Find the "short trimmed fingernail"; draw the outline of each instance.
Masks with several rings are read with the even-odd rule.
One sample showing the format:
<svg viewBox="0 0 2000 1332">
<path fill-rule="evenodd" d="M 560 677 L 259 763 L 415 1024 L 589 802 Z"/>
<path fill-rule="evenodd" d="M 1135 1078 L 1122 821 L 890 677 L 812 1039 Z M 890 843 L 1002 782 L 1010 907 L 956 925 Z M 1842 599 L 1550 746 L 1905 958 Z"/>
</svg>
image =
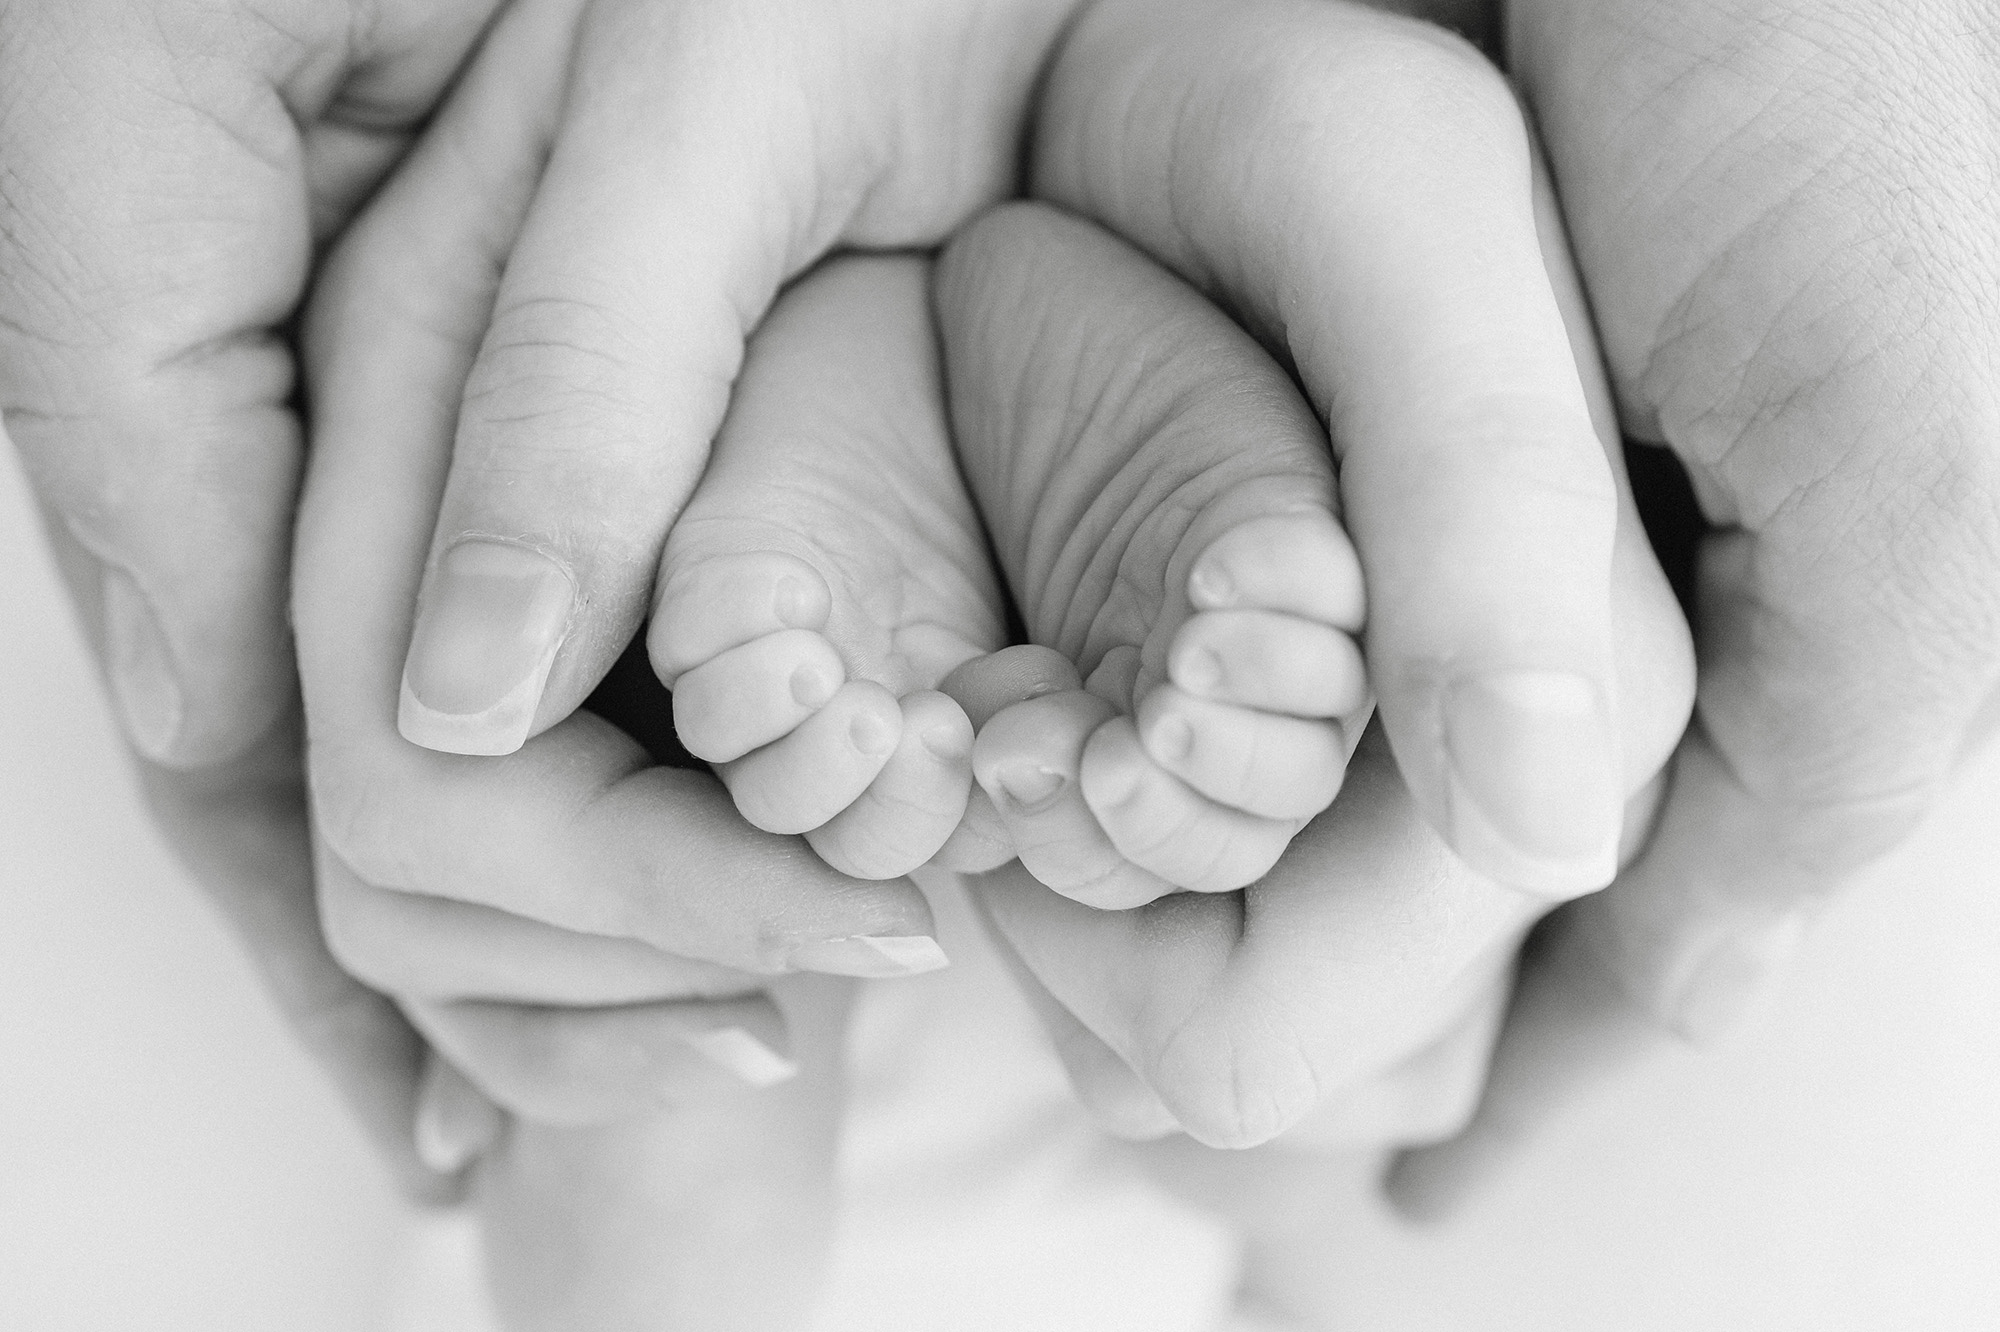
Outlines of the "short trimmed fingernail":
<svg viewBox="0 0 2000 1332">
<path fill-rule="evenodd" d="M 1000 769 L 995 774 L 995 780 L 1015 808 L 1024 813 L 1036 813 L 1050 805 L 1067 784 L 1067 778 L 1061 773 L 1041 766 L 1019 765 Z"/>
<path fill-rule="evenodd" d="M 1697 1044 L 1710 1043 L 1738 1024 L 1763 995 L 1802 945 L 1809 923 L 1804 913 L 1793 912 L 1729 938 L 1692 967 L 1669 1016 L 1674 1028 L 1683 1038 Z"/>
<path fill-rule="evenodd" d="M 500 1112 L 489 1099 L 454 1071 L 446 1070 L 427 1075 L 421 1090 L 413 1128 L 414 1144 L 419 1157 L 428 1168 L 441 1175 L 456 1175 L 497 1140 L 501 1126 Z"/>
<path fill-rule="evenodd" d="M 951 963 L 935 939 L 928 936 L 881 936 L 859 935 L 814 942 L 795 950 L 788 961 L 795 970 L 867 979 L 905 978 L 943 969 Z"/>
<path fill-rule="evenodd" d="M 101 579 L 108 677 L 125 732 L 141 755 L 156 762 L 166 762 L 180 734 L 184 719 L 184 699 L 163 627 L 151 604 L 129 572 L 108 566 Z"/>
<path fill-rule="evenodd" d="M 684 1034 L 679 1038 L 701 1056 L 751 1087 L 764 1089 L 789 1080 L 799 1073 L 799 1065 L 779 1054 L 743 1028 L 732 1027 Z"/>
<path fill-rule="evenodd" d="M 568 573 L 548 556 L 522 545 L 475 538 L 460 543 L 445 553 L 426 587 L 403 678 L 399 730 L 411 742 L 448 753 L 491 755 L 513 753 L 526 741 L 552 665 L 566 635 L 576 590 Z"/>
<path fill-rule="evenodd" d="M 1174 663 L 1172 674 L 1173 681 L 1182 688 L 1200 694 L 1210 694 L 1222 684 L 1223 668 L 1221 660 L 1217 654 L 1207 649 L 1196 649 L 1182 654 Z"/>
<path fill-rule="evenodd" d="M 1160 763 L 1175 763 L 1186 759 L 1194 745 L 1194 732 L 1188 721 L 1180 716 L 1169 715 L 1159 719 L 1149 728 L 1147 748 L 1153 758 Z"/>
<path fill-rule="evenodd" d="M 1461 681 L 1452 686 L 1445 701 L 1445 740 L 1450 767 L 1450 822 L 1455 848 L 1475 866 L 1523 889 L 1572 894 L 1604 886 L 1614 874 L 1623 800 L 1618 752 L 1600 690 L 1584 677 L 1559 671 L 1510 670 Z"/>
<path fill-rule="evenodd" d="M 1214 609 L 1228 606 L 1234 599 L 1236 588 L 1235 579 L 1219 559 L 1204 556 L 1189 575 L 1189 597 L 1197 608 Z"/>
</svg>

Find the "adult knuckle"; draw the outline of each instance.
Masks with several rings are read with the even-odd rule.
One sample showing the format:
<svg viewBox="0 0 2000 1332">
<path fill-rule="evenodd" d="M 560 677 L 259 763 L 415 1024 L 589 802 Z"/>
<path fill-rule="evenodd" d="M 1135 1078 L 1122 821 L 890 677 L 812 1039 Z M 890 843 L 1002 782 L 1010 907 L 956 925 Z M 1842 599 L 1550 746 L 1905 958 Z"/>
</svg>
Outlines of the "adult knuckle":
<svg viewBox="0 0 2000 1332">
<path fill-rule="evenodd" d="M 1268 1016 L 1258 1022 L 1226 1022 L 1203 1003 L 1155 1042 L 1152 1083 L 1190 1135 L 1212 1147 L 1245 1148 L 1268 1142 L 1299 1121 L 1322 1097 L 1317 1073 L 1295 1031 Z"/>
<path fill-rule="evenodd" d="M 385 927 L 367 892 L 351 885 L 324 883 L 319 894 L 320 924 L 330 953 L 347 974 L 381 991 L 400 990 L 409 972 L 397 932 Z"/>
<path fill-rule="evenodd" d="M 1442 395 L 1426 415 L 1427 439 L 1414 440 L 1406 458 L 1396 462 L 1442 476 L 1435 464 L 1463 457 L 1518 496 L 1543 499 L 1579 513 L 1609 517 L 1616 512 L 1616 481 L 1586 418 L 1577 404 L 1547 394 L 1504 390 Z M 1528 376 L 1498 364 L 1470 370 L 1471 354 L 1458 361 L 1462 377 L 1493 383 Z"/>
<path fill-rule="evenodd" d="M 493 428 L 516 424 L 531 426 L 572 426 L 593 418 L 639 420 L 639 404 L 631 399 L 638 368 L 648 364 L 647 338 L 628 321 L 615 314 L 608 302 L 573 296 L 514 297 L 497 308 L 466 389 L 463 406 L 471 424 Z"/>
<path fill-rule="evenodd" d="M 312 792 L 317 829 L 328 850 L 367 885 L 388 889 L 414 889 L 421 881 L 421 865 L 412 848 L 419 843 L 422 829 L 411 826 L 412 804 L 408 788 L 392 769 L 320 761 L 313 764 Z"/>
</svg>

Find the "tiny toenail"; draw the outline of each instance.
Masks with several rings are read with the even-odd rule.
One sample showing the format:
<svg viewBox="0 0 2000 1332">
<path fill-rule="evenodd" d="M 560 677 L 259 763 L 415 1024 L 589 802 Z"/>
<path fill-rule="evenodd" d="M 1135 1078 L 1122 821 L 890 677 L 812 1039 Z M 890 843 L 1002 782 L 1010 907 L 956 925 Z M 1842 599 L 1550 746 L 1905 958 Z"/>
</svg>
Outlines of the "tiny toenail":
<svg viewBox="0 0 2000 1332">
<path fill-rule="evenodd" d="M 792 696 L 799 705 L 808 708 L 817 708 L 825 704 L 837 690 L 838 686 L 826 673 L 813 666 L 802 666 L 793 673 L 790 683 Z"/>
<path fill-rule="evenodd" d="M 814 627 L 816 605 L 809 588 L 800 578 L 784 577 L 777 582 L 773 595 L 773 610 L 778 620 L 789 627 L 802 628 Z"/>
<path fill-rule="evenodd" d="M 938 727 L 920 734 L 925 749 L 935 757 L 949 761 L 963 760 L 970 752 L 970 741 L 967 733 L 958 727 Z"/>
<path fill-rule="evenodd" d="M 884 754 L 894 748 L 897 739 L 895 731 L 881 718 L 868 712 L 855 717 L 850 725 L 850 739 L 857 751 L 870 756 Z"/>
<path fill-rule="evenodd" d="M 1014 806 L 1022 812 L 1033 813 L 1049 805 L 1065 786 L 1067 780 L 1062 773 L 1038 766 L 1021 766 L 1001 770 L 996 776 L 998 782 Z"/>
<path fill-rule="evenodd" d="M 1212 650 L 1198 649 L 1183 654 L 1175 664 L 1173 675 L 1174 683 L 1195 693 L 1210 694 L 1222 684 L 1223 668 L 1220 657 Z"/>
<path fill-rule="evenodd" d="M 1219 564 L 1204 560 L 1198 564 L 1189 577 L 1189 596 L 1199 608 L 1210 609 L 1228 606 L 1235 599 L 1235 583 L 1228 571 Z"/>
<path fill-rule="evenodd" d="M 1155 723 L 1150 730 L 1147 749 L 1155 760 L 1164 763 L 1172 763 L 1185 760 L 1193 748 L 1194 736 L 1192 728 L 1186 719 L 1178 716 L 1168 716 Z"/>
</svg>

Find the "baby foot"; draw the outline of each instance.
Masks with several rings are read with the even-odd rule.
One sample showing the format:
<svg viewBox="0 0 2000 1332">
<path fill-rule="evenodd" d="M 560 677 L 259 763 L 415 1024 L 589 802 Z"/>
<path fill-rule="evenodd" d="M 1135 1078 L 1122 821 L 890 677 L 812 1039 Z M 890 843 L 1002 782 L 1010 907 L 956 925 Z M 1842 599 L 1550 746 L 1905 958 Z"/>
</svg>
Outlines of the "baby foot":
<svg viewBox="0 0 2000 1332">
<path fill-rule="evenodd" d="M 1334 800 L 1369 701 L 1357 642 L 1365 608 L 1358 559 L 1338 519 L 1332 458 L 1319 422 L 1277 362 L 1200 295 L 1097 227 L 1039 205 L 1001 207 L 961 233 L 939 264 L 937 295 L 959 454 L 1033 642 L 1061 651 L 1084 679 L 1083 688 L 1051 691 L 1001 711 L 979 732 L 973 773 L 1006 824 L 1023 864 L 1049 887 L 1096 906 L 1134 906 L 1173 890 L 1230 891 L 1260 879 L 1297 831 Z"/>
<path fill-rule="evenodd" d="M 735 401 L 699 486 L 668 537 L 648 644 L 654 667 L 671 689 L 678 737 L 691 753 L 714 764 L 745 819 L 764 831 L 804 835 L 829 865 L 858 878 L 896 878 L 930 859 L 958 825 L 971 787 L 972 728 L 961 707 L 934 687 L 953 667 L 1003 642 L 1005 612 L 978 521 L 950 450 L 923 262 L 859 257 L 830 264 L 786 293 L 751 342 Z"/>
</svg>

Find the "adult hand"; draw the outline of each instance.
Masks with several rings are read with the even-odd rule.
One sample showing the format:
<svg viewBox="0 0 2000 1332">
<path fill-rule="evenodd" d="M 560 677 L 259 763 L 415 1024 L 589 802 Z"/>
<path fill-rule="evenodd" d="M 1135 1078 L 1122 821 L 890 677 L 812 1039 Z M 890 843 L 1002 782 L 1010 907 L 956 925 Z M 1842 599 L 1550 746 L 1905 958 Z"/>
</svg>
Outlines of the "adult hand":
<svg viewBox="0 0 2000 1332">
<path fill-rule="evenodd" d="M 1734 0 L 1718 5 L 1520 0 L 1509 7 L 1511 58 L 1546 134 L 1629 434 L 1669 445 L 1686 469 L 1711 528 L 1696 557 L 1696 629 L 1702 664 L 1696 721 L 1675 759 L 1672 792 L 1652 847 L 1609 891 L 1571 907 L 1529 961 L 1487 1100 L 1464 1139 L 1404 1161 L 1394 1188 L 1412 1210 L 1441 1210 L 1565 1098 L 1677 1036 L 1704 1041 L 1729 1026 L 1797 942 L 1807 919 L 1857 870 L 1902 841 L 2000 715 L 2000 255 L 1992 204 L 2000 184 L 2000 36 L 1988 6 L 1956 0 Z"/>
<path fill-rule="evenodd" d="M 299 515 L 293 604 L 308 726 L 323 902 L 330 939 L 351 969 L 401 998 L 432 1037 L 490 1096 L 538 1121 L 598 1123 L 683 1095 L 674 1075 L 707 1059 L 728 1066 L 731 1050 L 690 1038 L 732 1028 L 781 1049 L 784 1031 L 765 991 L 770 978 L 796 971 L 888 975 L 896 968 L 868 939 L 928 936 L 932 922 L 922 895 L 905 880 L 868 884 L 828 870 L 801 841 L 747 828 L 709 774 L 660 766 L 626 730 L 579 710 L 508 757 L 467 758 L 419 748 L 396 732 L 397 684 L 445 472 L 458 394 L 495 296 L 506 229 L 536 184 L 538 132 L 555 116 L 566 66 L 558 44 L 573 7 L 559 3 L 511 8 L 429 131 L 328 258 L 315 293 L 306 338 L 316 444 Z M 688 1000 L 677 1016 L 646 1015 L 643 1004 Z M 749 1054 L 732 1071 L 755 1081 L 758 1060 Z"/>
<path fill-rule="evenodd" d="M 830 1217 L 840 1009 L 825 978 L 784 974 L 906 975 L 936 962 L 928 907 L 908 881 L 865 883 L 831 871 L 800 841 L 747 828 L 711 775 L 657 765 L 640 744 L 591 711 L 574 712 L 506 756 L 462 757 L 413 746 L 397 730 L 397 688 L 465 381 L 490 314 L 515 219 L 538 183 L 541 138 L 562 104 L 564 7 L 524 4 L 509 10 L 425 137 L 329 258 L 315 295 L 307 341 L 316 440 L 299 523 L 294 598 L 320 833 L 320 873 L 328 936 L 349 968 L 397 998 L 450 1064 L 435 1069 L 422 1122 L 442 1169 L 475 1157 L 501 1305 L 523 1325 L 789 1326 L 811 1291 Z M 655 679 L 649 719 L 662 728 L 672 706 Z M 874 383 L 848 386 L 870 409 Z M 641 652 L 623 663 L 651 680 Z"/>
<path fill-rule="evenodd" d="M 1140 1135 L 1177 1127 L 1215 1145 L 1263 1142 L 1319 1111 L 1325 1133 L 1352 1142 L 1408 1141 L 1448 1132 L 1474 1095 L 1516 942 L 1546 902 L 1469 868 L 1433 827 L 1464 835 L 1443 760 L 1478 763 L 1424 726 L 1453 691 L 1452 673 L 1541 665 L 1602 672 L 1625 765 L 1606 780 L 1635 833 L 1648 827 L 1648 789 L 1683 727 L 1692 673 L 1679 620 L 1620 483 L 1613 423 L 1552 210 L 1536 197 L 1530 143 L 1507 88 L 1476 53 L 1429 28 L 1346 5 L 1103 2 L 1082 16 L 1051 72 L 1035 149 L 1037 191 L 1098 218 L 1220 298 L 1291 362 L 1334 437 L 1344 506 L 1369 575 L 1371 672 L 1405 719 L 1363 742 L 1340 798 L 1263 881 L 1239 895 L 1172 897 L 1130 913 L 1092 913 L 1004 870 L 983 883 L 980 898 L 1031 979 L 1081 1092 L 1116 1128 Z M 980 401 L 1037 403 L 1024 428 L 1071 428 L 1054 406 L 1071 402 L 1085 429 L 1106 396 L 1131 420 L 1166 415 L 1178 389 L 1171 360 L 1135 381 L 1123 362 L 1046 365 L 1008 345 L 1009 324 L 978 308 L 993 264 L 946 260 L 940 300 L 951 383 Z M 969 678 L 956 682 L 975 721 L 1054 682 Z M 1460 839 L 1503 870 L 1549 866 L 1489 838 Z M 1059 295 L 1044 300 L 1048 328 L 1073 326 Z M 1500 763 L 1475 778 L 1501 789 Z"/>
<path fill-rule="evenodd" d="M 22 456 L 162 830 L 243 936 L 303 1039 L 342 1086 L 410 1191 L 435 1197 L 445 1186 L 412 1156 L 407 1127 L 419 1046 L 393 1009 L 339 972 L 319 940 L 312 899 L 290 643 L 284 620 L 290 527 L 301 453 L 286 325 L 298 305 L 314 254 L 398 154 L 477 38 L 498 0 L 5 0 L 0 10 L 0 338 L 0 413 Z"/>
<path fill-rule="evenodd" d="M 907 248 L 935 245 L 978 209 L 1013 193 L 1035 81 L 1076 0 L 834 0 L 702 0 L 526 0 L 518 18 L 545 33 L 542 46 L 489 44 L 477 63 L 532 93 L 533 117 L 495 112 L 521 132 L 507 168 L 510 196 L 470 226 L 501 278 L 480 311 L 473 358 L 448 379 L 453 410 L 425 424 L 454 444 L 403 682 L 402 728 L 408 739 L 448 753 L 508 754 L 573 712 L 632 638 L 650 608 L 665 535 L 690 494 L 727 407 L 747 338 L 785 284 L 836 247 Z M 508 565 L 511 578 L 467 576 L 467 560 Z M 505 585 L 513 595 L 481 598 L 478 589 Z"/>
</svg>

